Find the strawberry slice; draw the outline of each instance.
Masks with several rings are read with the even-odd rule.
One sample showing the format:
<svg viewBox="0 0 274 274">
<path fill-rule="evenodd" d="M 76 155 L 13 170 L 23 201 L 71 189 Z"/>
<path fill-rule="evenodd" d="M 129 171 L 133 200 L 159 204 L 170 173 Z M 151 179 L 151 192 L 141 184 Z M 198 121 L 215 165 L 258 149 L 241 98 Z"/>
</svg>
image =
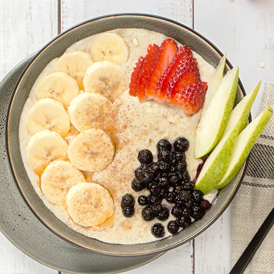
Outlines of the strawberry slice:
<svg viewBox="0 0 274 274">
<path fill-rule="evenodd" d="M 200 82 L 196 83 L 193 83 L 187 86 L 182 89 L 177 93 L 176 92 L 175 98 L 183 109 L 186 115 L 192 115 L 198 112 L 202 106 L 203 105 L 207 89 L 207 83 L 205 82 Z"/>
<path fill-rule="evenodd" d="M 176 73 L 177 75 L 176 77 L 178 77 L 178 68 L 183 60 L 188 57 L 192 57 L 192 53 L 190 49 L 186 46 L 183 46 L 179 47 L 178 51 L 172 61 L 167 68 L 157 84 L 157 92 L 156 96 L 155 96 L 157 100 L 161 100 L 165 101 L 167 87 L 168 87 L 170 81 Z"/>
<path fill-rule="evenodd" d="M 156 92 L 157 88 L 157 84 L 159 80 L 164 73 L 167 68 L 176 54 L 178 50 L 177 44 L 176 44 L 174 40 L 168 38 L 162 42 L 153 67 L 150 75 L 147 80 L 146 89 L 146 95 L 148 99 L 154 99 Z"/>
<path fill-rule="evenodd" d="M 191 53 L 191 56 L 187 56 L 186 58 L 182 59 L 177 67 L 175 72 L 173 76 L 168 83 L 166 90 L 165 98 L 166 102 L 174 104 L 177 104 L 177 102 L 174 98 L 175 94 L 185 87 L 192 83 L 195 83 L 200 82 L 200 77 L 196 59 L 193 58 Z"/>
<path fill-rule="evenodd" d="M 137 88 L 141 74 L 144 61 L 144 57 L 140 57 L 136 63 L 133 71 L 131 75 L 131 81 L 129 85 L 129 94 L 132 96 L 137 96 Z"/>
<path fill-rule="evenodd" d="M 147 99 L 145 91 L 145 87 L 147 82 L 147 80 L 151 72 L 151 70 L 153 66 L 157 55 L 159 50 L 159 46 L 155 44 L 150 44 L 147 49 L 147 54 L 144 60 L 140 77 L 139 82 L 137 86 L 137 95 L 140 102 L 142 102 L 146 100 Z"/>
</svg>

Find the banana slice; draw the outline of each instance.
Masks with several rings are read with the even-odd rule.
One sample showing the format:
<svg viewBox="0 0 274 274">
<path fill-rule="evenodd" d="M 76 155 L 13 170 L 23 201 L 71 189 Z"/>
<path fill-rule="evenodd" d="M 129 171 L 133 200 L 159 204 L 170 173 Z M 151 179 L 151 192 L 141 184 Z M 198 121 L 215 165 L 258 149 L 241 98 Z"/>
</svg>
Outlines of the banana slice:
<svg viewBox="0 0 274 274">
<path fill-rule="evenodd" d="M 53 72 L 44 77 L 37 85 L 35 91 L 36 97 L 39 99 L 47 98 L 51 98 L 61 102 L 62 103 L 66 106 L 70 105 L 71 100 L 79 94 L 79 88 L 75 79 L 74 79 L 64 72 Z"/>
<path fill-rule="evenodd" d="M 90 129 L 81 133 L 73 140 L 69 146 L 68 151 L 68 156 L 72 164 L 76 166 L 79 169 L 85 172 L 91 172 L 103 170 L 108 164 L 112 161 L 114 153 L 114 147 L 110 137 L 107 133 L 100 129 Z"/>
<path fill-rule="evenodd" d="M 96 38 L 92 44 L 90 49 L 90 53 L 94 61 L 104 61 L 104 60 L 113 62 L 120 66 L 124 65 L 127 61 L 129 53 L 129 50 L 127 45 L 125 41 L 120 35 L 113 33 L 104 33 L 102 34 L 101 34 Z"/>
<path fill-rule="evenodd" d="M 83 83 L 85 92 L 90 93 L 98 93 L 106 97 L 113 102 L 117 98 L 127 89 L 128 89 L 129 81 L 125 73 L 121 67 L 111 62 L 107 61 L 101 62 L 96 62 L 90 67 L 88 69 L 84 78 Z"/>
<path fill-rule="evenodd" d="M 114 210 L 114 206 L 113 199 L 107 189 L 103 187 L 98 184 L 92 183 L 79 183 L 72 187 L 69 191 L 66 198 L 67 212 L 74 222 L 84 227 L 98 226 L 104 223 L 107 219 L 113 215 Z"/>
<path fill-rule="evenodd" d="M 87 68 L 91 66 L 93 63 L 93 61 L 89 53 L 86 53 L 82 51 L 73 51 L 71 52 L 67 52 L 62 55 L 58 60 L 55 65 L 55 71 L 60 72 L 64 72 L 76 80 L 81 90 L 82 88 L 83 90 L 83 79 L 85 75 Z"/>
<path fill-rule="evenodd" d="M 81 172 L 68 161 L 57 160 L 50 163 L 46 168 L 43 173 L 41 177 L 41 189 L 48 201 L 56 205 L 64 206 L 66 202 L 66 196 L 70 188 L 80 182 L 86 182 L 85 178 L 82 172 Z"/>
<path fill-rule="evenodd" d="M 39 132 L 32 136 L 27 146 L 26 151 L 26 160 L 29 165 L 36 173 L 40 173 L 43 168 L 52 161 L 58 158 L 62 158 L 66 157 L 68 146 L 66 142 L 61 136 L 61 135 L 55 132 L 49 130 L 45 130 Z"/>
<path fill-rule="evenodd" d="M 58 133 L 63 137 L 69 132 L 70 126 L 70 120 L 68 115 L 62 103 L 52 99 L 46 98 L 47 99 L 42 99 L 35 103 L 34 105 L 30 110 L 27 117 L 26 126 L 30 134 L 33 135 L 36 133 L 47 129 Z"/>
<path fill-rule="evenodd" d="M 80 132 L 82 132 L 91 128 L 96 128 L 107 129 L 108 123 L 110 122 L 112 107 L 112 103 L 105 97 L 99 94 L 95 93 L 84 93 L 79 95 L 72 100 L 70 105 L 68 109 L 69 117 L 70 115 L 71 122 L 76 129 Z"/>
</svg>

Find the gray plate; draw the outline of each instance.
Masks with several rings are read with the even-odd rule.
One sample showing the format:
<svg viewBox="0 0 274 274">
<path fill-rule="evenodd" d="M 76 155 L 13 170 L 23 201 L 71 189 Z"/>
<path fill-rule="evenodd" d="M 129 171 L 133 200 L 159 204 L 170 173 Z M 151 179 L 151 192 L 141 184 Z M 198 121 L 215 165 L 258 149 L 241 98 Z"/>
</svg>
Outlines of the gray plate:
<svg viewBox="0 0 274 274">
<path fill-rule="evenodd" d="M 6 120 L 8 108 L 12 95 L 13 91 L 22 72 L 26 66 L 34 57 L 29 57 L 12 70 L 0 84 L 0 165 L 1 169 L 0 176 L 0 230 L 14 245 L 31 258 L 49 267 L 66 272 L 79 273 L 113 273 L 125 271 L 138 267 L 153 260 L 163 254 L 153 255 L 148 255 L 143 257 L 129 258 L 124 257 L 116 258 L 108 256 L 96 254 L 86 249 L 77 246 L 64 240 L 56 235 L 43 224 L 39 220 L 30 209 L 23 198 L 12 175 L 7 158 L 5 137 L 6 127 Z"/>
<path fill-rule="evenodd" d="M 65 50 L 71 45 L 78 41 L 91 35 L 118 28 L 142 28 L 160 32 L 190 47 L 213 65 L 216 66 L 221 58 L 222 54 L 215 46 L 202 36 L 189 28 L 177 22 L 168 19 L 146 15 L 127 15 L 112 15 L 93 19 L 75 27 L 62 34 L 45 46 L 34 59 L 28 67 L 21 78 L 13 96 L 11 101 L 11 105 L 7 125 L 7 147 L 14 176 L 24 198 L 39 219 L 53 231 L 58 235 L 71 242 L 80 246 L 105 255 L 126 256 L 130 256 L 134 257 L 139 256 L 166 251 L 179 246 L 191 240 L 205 230 L 219 218 L 232 200 L 237 191 L 244 173 L 244 167 L 230 184 L 220 191 L 216 204 L 208 211 L 204 218 L 176 235 L 157 241 L 147 243 L 131 245 L 111 244 L 102 242 L 88 237 L 74 231 L 62 222 L 45 206 L 43 202 L 36 193 L 29 179 L 24 166 L 20 152 L 18 128 L 21 114 L 24 104 L 28 97 L 32 86 L 39 75 L 46 65 L 54 58 L 62 55 Z M 239 85 L 237 101 L 241 98 L 244 92 L 242 86 Z"/>
</svg>

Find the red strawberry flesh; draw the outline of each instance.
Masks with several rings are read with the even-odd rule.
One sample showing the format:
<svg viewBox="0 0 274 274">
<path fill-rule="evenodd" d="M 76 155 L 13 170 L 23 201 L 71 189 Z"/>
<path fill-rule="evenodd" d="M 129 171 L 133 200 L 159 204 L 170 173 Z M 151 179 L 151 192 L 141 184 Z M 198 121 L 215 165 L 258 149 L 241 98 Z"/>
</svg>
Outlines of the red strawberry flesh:
<svg viewBox="0 0 274 274">
<path fill-rule="evenodd" d="M 144 61 L 144 58 L 142 57 L 140 57 L 136 63 L 133 71 L 131 75 L 131 80 L 129 86 L 129 94 L 132 96 L 137 96 L 137 88 L 141 74 Z"/>
<path fill-rule="evenodd" d="M 178 49 L 177 45 L 173 39 L 168 38 L 162 42 L 153 67 L 150 75 L 148 78 L 146 88 L 146 95 L 148 99 L 154 99 L 156 92 L 157 88 L 157 84 L 159 80 L 164 73 L 167 68 L 176 54 L 178 50 Z"/>
<path fill-rule="evenodd" d="M 180 90 L 175 96 L 175 98 L 183 109 L 186 115 L 192 115 L 198 112 L 202 106 L 203 105 L 207 89 L 207 83 L 203 82 L 199 82 L 197 83 L 193 83 Z"/>
<path fill-rule="evenodd" d="M 200 77 L 196 59 L 193 58 L 191 53 L 191 56 L 188 56 L 180 61 L 173 76 L 168 83 L 165 93 L 165 100 L 169 103 L 177 103 L 173 99 L 176 93 L 182 89 L 183 88 L 192 83 L 200 82 Z"/>
<path fill-rule="evenodd" d="M 157 92 L 156 97 L 158 100 L 162 100 L 165 101 L 167 86 L 168 88 L 169 83 L 176 73 L 177 75 L 178 73 L 178 69 L 177 69 L 180 64 L 185 58 L 193 56 L 192 55 L 191 49 L 186 46 L 180 46 L 177 53 L 168 67 L 158 82 L 157 87 Z"/>
<path fill-rule="evenodd" d="M 147 54 L 144 60 L 140 77 L 139 82 L 137 86 L 137 95 L 140 102 L 144 101 L 147 99 L 145 91 L 145 87 L 147 82 L 147 80 L 151 72 L 151 70 L 153 66 L 157 55 L 159 50 L 159 46 L 155 44 L 150 44 L 147 49 Z"/>
</svg>

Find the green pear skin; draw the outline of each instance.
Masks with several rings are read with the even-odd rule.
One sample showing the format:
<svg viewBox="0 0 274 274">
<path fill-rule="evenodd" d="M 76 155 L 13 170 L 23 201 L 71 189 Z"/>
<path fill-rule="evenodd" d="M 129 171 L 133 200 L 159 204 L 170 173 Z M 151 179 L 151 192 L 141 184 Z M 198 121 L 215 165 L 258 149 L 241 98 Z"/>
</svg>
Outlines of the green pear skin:
<svg viewBox="0 0 274 274">
<path fill-rule="evenodd" d="M 265 127 L 269 121 L 273 113 L 272 107 L 268 107 L 247 126 L 239 135 L 236 140 L 234 148 L 233 155 L 231 158 L 229 165 L 224 176 L 218 185 L 218 190 L 224 187 L 232 181 L 239 171 L 242 166 L 246 160 L 253 146 L 263 131 Z"/>
<path fill-rule="evenodd" d="M 195 188 L 201 190 L 205 194 L 212 190 L 217 188 L 220 181 L 223 177 L 228 167 L 230 160 L 232 156 L 234 146 L 236 139 L 240 132 L 246 125 L 251 108 L 260 88 L 260 82 L 253 90 L 240 101 L 232 111 L 225 131 L 220 141 L 217 145 L 213 150 L 206 161 L 198 177 Z"/>
<path fill-rule="evenodd" d="M 209 79 L 208 84 L 208 89 L 206 94 L 204 103 L 202 108 L 202 112 L 201 116 L 207 109 L 209 104 L 212 100 L 213 97 L 218 89 L 219 86 L 223 78 L 225 64 L 226 62 L 226 53 L 220 60 L 218 66 L 217 66 L 215 71 L 211 78 Z"/>
<path fill-rule="evenodd" d="M 261 85 L 260 81 L 255 88 L 251 91 L 236 105 L 232 111 L 226 128 L 224 133 L 228 132 L 229 131 L 235 127 L 239 122 L 239 133 L 246 127 L 251 108 L 255 100 Z"/>
<path fill-rule="evenodd" d="M 232 156 L 233 149 L 236 139 L 238 135 L 238 130 L 233 130 L 226 133 L 217 145 L 213 150 L 205 162 L 195 184 L 195 189 L 201 190 L 205 194 L 206 194 L 213 190 L 217 188 L 218 184 L 223 177 L 225 173 L 229 163 L 230 159 Z"/>
<path fill-rule="evenodd" d="M 208 107 L 207 111 L 202 116 L 197 128 L 196 135 L 195 154 L 195 158 L 199 158 L 203 157 L 209 153 L 217 144 L 221 138 L 223 134 L 229 119 L 230 114 L 234 105 L 238 84 L 238 78 L 239 70 L 237 66 L 231 70 L 227 72 L 222 81 L 218 89 L 213 97 L 211 102 Z"/>
</svg>

